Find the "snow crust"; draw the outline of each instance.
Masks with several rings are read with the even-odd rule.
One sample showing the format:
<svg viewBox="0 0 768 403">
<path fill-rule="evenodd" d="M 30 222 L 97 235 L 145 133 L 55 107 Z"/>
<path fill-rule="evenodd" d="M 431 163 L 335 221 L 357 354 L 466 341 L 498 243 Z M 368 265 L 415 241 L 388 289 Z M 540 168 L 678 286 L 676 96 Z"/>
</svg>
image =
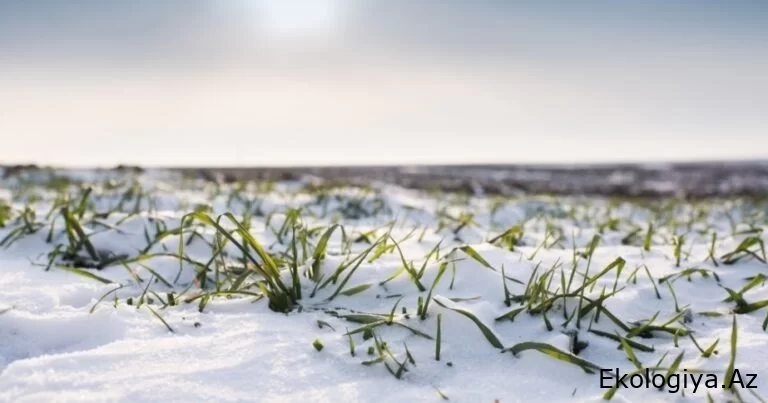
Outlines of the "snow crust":
<svg viewBox="0 0 768 403">
<path fill-rule="evenodd" d="M 17 240 L 0 253 L 0 401 L 13 402 L 309 402 L 390 402 L 443 401 L 440 392 L 455 402 L 503 402 L 602 401 L 600 374 L 587 374 L 580 368 L 530 349 L 516 356 L 493 347 L 469 318 L 431 302 L 427 320 L 420 321 L 415 313 L 420 293 L 406 274 L 382 286 L 378 285 L 403 266 L 398 252 L 384 254 L 373 263 L 363 262 L 346 287 L 374 284 L 364 292 L 327 301 L 335 286 L 301 300 L 302 312 L 273 313 L 265 301 L 246 297 L 214 298 L 201 313 L 196 302 L 165 308 L 153 307 L 175 332 L 171 332 L 147 309 L 125 304 L 125 298 L 139 296 L 146 284 L 137 284 L 132 274 L 119 264 L 93 272 L 115 283 L 105 284 L 53 267 L 46 272 L 47 254 L 63 237 L 46 242 L 46 230 Z M 644 365 L 652 366 L 666 353 L 668 362 L 685 350 L 681 368 L 698 368 L 722 374 L 729 361 L 733 303 L 727 303 L 725 287 L 740 291 L 748 277 L 766 273 L 766 265 L 753 259 L 716 267 L 708 257 L 711 230 L 719 232 L 716 257 L 735 249 L 747 235 L 728 236 L 732 228 L 722 211 L 740 211 L 724 202 L 713 203 L 711 214 L 700 221 L 686 238 L 682 266 L 676 268 L 669 227 L 657 233 L 650 251 L 620 242 L 629 229 L 598 231 L 594 219 L 611 215 L 646 228 L 651 213 L 627 202 L 610 209 L 605 199 L 523 197 L 510 199 L 494 211 L 492 198 L 472 197 L 463 204 L 449 202 L 450 198 L 379 184 L 371 194 L 349 188 L 325 207 L 332 212 L 344 205 L 345 197 L 381 200 L 386 208 L 380 214 L 354 219 L 331 213 L 324 216 L 313 195 L 295 192 L 302 185 L 284 182 L 268 193 L 249 193 L 265 212 L 303 206 L 318 216 L 302 215 L 307 226 L 329 225 L 336 217 L 349 234 L 360 234 L 397 219 L 391 236 L 398 241 L 414 233 L 399 245 L 405 257 L 418 268 L 438 241 L 444 254 L 456 246 L 469 245 L 496 270 L 489 269 L 459 250 L 455 250 L 455 275 L 449 269 L 432 294 L 459 300 L 453 305 L 472 311 L 507 347 L 526 341 L 544 342 L 567 352 L 570 338 L 562 330 L 564 310 L 554 308 L 548 317 L 555 329 L 548 330 L 542 317 L 523 313 L 510 322 L 494 320 L 519 305 L 506 306 L 501 272 L 526 284 L 532 274 L 559 265 L 569 274 L 574 248 L 582 252 L 595 234 L 601 237 L 591 261 L 591 276 L 621 256 L 627 263 L 617 283 L 623 290 L 605 301 L 606 309 L 627 322 L 649 319 L 659 312 L 659 322 L 675 316 L 675 302 L 667 286 L 656 283 L 661 299 L 642 267 L 633 283 L 627 279 L 636 268 L 646 266 L 655 280 L 693 266 L 716 272 L 721 282 L 694 274 L 689 282 L 684 276 L 673 282 L 678 306 L 690 308 L 692 321 L 684 323 L 704 349 L 719 339 L 718 354 L 704 359 L 688 337 L 674 338 L 666 333 L 637 341 L 654 347 L 655 352 L 635 352 Z M 382 365 L 361 366 L 373 341 L 355 334 L 356 357 L 350 355 L 346 331 L 361 326 L 327 314 L 328 308 L 388 314 L 400 297 L 397 320 L 434 337 L 438 312 L 442 314 L 441 361 L 435 361 L 435 343 L 397 326 L 379 326 L 376 333 L 400 359 L 405 359 L 405 346 L 416 361 L 399 380 Z M 155 200 L 156 213 L 171 229 L 194 204 L 210 204 L 213 216 L 228 211 L 241 214 L 241 203 L 228 203 L 226 193 L 214 196 L 209 185 L 182 186 L 180 179 L 153 171 L 138 178 Z M 768 337 L 762 327 L 765 310 L 738 315 L 738 346 L 736 366 L 742 373 L 757 373 L 756 392 L 762 394 L 768 372 Z M 142 204 L 142 214 L 122 222 L 123 212 L 105 219 L 119 230 L 89 229 L 94 246 L 133 256 L 146 245 L 144 230 L 152 231 L 147 204 Z M 590 343 L 578 356 L 605 368 L 631 372 L 635 368 L 615 341 L 585 331 L 592 314 L 581 323 L 580 339 Z M 703 401 L 709 392 L 717 402 L 732 396 L 724 390 L 699 388 L 671 393 L 653 388 L 620 389 L 612 401 Z M 278 247 L 273 230 L 286 218 L 278 213 L 270 218 L 254 216 L 251 233 L 263 244 Z M 525 228 L 521 244 L 512 251 L 486 241 L 514 224 Z M 328 274 L 344 261 L 340 233 L 333 233 L 322 269 Z M 171 257 L 157 257 L 144 263 L 168 280 L 179 273 L 179 261 Z M 454 233 L 452 227 L 437 230 L 444 214 L 457 217 L 466 212 L 474 213 L 474 223 Z M 542 249 L 548 219 L 563 228 L 561 244 Z M 16 211 L 25 208 L 25 200 L 9 200 L 18 184 L 7 179 L 0 187 L 0 194 Z M 195 271 L 183 269 L 173 290 L 153 283 L 156 292 L 180 291 L 193 281 Z M 611 290 L 617 277 L 613 272 L 600 279 L 588 295 L 596 299 L 604 288 Z M 50 209 L 52 193 L 40 189 L 42 199 L 32 204 L 40 219 Z M 203 243 L 192 243 L 185 252 L 203 261 L 212 251 Z M 751 302 L 768 299 L 768 289 L 761 284 L 744 295 Z M 78 179 L 94 182 L 95 195 L 105 194 L 97 174 L 78 173 Z M 429 261 L 422 282 L 430 287 L 440 265 Z M 175 251 L 179 237 L 171 236 L 151 249 Z M 618 329 L 602 316 L 593 327 L 612 334 Z M 103 210 L 117 201 L 108 197 L 94 198 L 95 210 Z M 527 286 L 507 281 L 511 295 L 523 295 Z M 97 301 L 119 285 L 126 285 L 115 293 L 121 301 L 115 308 L 112 297 Z M 138 264 L 129 265 L 145 281 L 153 276 Z M 576 221 L 566 213 L 574 205 L 585 219 Z M 303 278 L 303 294 L 309 295 L 315 284 Z M 0 232 L 2 239 L 16 226 L 9 222 Z M 586 268 L 587 259 L 578 259 L 579 274 Z M 709 311 L 721 312 L 721 318 L 699 315 Z M 369 245 L 352 244 L 353 255 Z M 320 352 L 312 347 L 316 338 L 325 346 Z M 747 390 L 740 391 L 746 401 L 754 398 Z M 681 221 L 688 213 L 681 206 Z M 556 291 L 559 274 L 550 290 Z M 404 306 L 411 317 L 401 315 Z M 318 326 L 318 320 L 334 327 Z"/>
</svg>

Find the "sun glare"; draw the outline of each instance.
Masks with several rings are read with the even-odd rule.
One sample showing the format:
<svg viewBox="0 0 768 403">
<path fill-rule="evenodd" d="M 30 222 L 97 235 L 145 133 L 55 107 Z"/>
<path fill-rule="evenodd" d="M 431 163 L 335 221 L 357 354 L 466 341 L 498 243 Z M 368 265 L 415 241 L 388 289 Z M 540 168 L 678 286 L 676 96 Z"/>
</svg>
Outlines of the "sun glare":
<svg viewBox="0 0 768 403">
<path fill-rule="evenodd" d="M 259 16 L 257 29 L 270 39 L 283 40 L 296 40 L 307 41 L 327 39 L 337 33 L 340 27 L 343 4 L 343 0 L 325 0 L 321 1 L 303 0 L 263 0 L 254 3 Z"/>
</svg>

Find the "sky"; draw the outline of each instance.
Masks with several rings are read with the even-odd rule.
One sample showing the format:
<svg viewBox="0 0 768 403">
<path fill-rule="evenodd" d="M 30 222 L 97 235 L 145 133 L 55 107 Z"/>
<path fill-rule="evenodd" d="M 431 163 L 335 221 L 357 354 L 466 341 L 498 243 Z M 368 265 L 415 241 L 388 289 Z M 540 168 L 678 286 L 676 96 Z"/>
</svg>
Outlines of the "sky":
<svg viewBox="0 0 768 403">
<path fill-rule="evenodd" d="M 75 166 L 149 165 L 154 166 L 487 163 L 559 163 L 768 159 L 768 9 L 768 1 L 524 1 L 220 0 L 112 1 L 0 0 L 0 164 L 30 163 Z"/>
</svg>

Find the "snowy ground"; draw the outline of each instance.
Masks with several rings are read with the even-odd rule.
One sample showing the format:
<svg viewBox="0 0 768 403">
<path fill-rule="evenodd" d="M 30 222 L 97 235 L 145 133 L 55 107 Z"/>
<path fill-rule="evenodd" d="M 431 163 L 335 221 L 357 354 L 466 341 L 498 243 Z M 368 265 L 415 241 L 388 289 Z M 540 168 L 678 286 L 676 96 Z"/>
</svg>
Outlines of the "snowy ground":
<svg viewBox="0 0 768 403">
<path fill-rule="evenodd" d="M 618 388 L 612 401 L 760 401 L 768 378 L 767 296 L 764 230 L 768 222 L 768 203 L 744 200 L 715 200 L 690 204 L 672 200 L 637 202 L 592 198 L 481 198 L 420 192 L 374 184 L 369 188 L 328 188 L 305 182 L 218 186 L 155 171 L 135 176 L 88 172 L 16 174 L 0 184 L 0 401 L 286 401 L 456 401 L 461 402 L 602 401 L 615 383 L 599 370 L 671 374 L 663 391 L 651 386 Z M 725 391 L 722 386 L 730 365 L 738 369 L 742 384 Z M 704 385 L 717 375 L 717 388 Z"/>
</svg>

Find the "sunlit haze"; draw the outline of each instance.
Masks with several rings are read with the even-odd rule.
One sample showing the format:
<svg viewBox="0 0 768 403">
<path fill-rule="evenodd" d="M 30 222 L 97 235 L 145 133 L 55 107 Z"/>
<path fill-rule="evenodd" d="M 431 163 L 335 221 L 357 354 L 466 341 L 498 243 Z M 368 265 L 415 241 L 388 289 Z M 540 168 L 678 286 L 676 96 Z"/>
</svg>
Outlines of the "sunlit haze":
<svg viewBox="0 0 768 403">
<path fill-rule="evenodd" d="M 256 1 L 0 1 L 0 162 L 63 165 L 295 165 L 433 163 L 551 163 L 768 158 L 768 8 L 760 2 L 736 1 L 561 2 L 284 0 Z"/>
</svg>

